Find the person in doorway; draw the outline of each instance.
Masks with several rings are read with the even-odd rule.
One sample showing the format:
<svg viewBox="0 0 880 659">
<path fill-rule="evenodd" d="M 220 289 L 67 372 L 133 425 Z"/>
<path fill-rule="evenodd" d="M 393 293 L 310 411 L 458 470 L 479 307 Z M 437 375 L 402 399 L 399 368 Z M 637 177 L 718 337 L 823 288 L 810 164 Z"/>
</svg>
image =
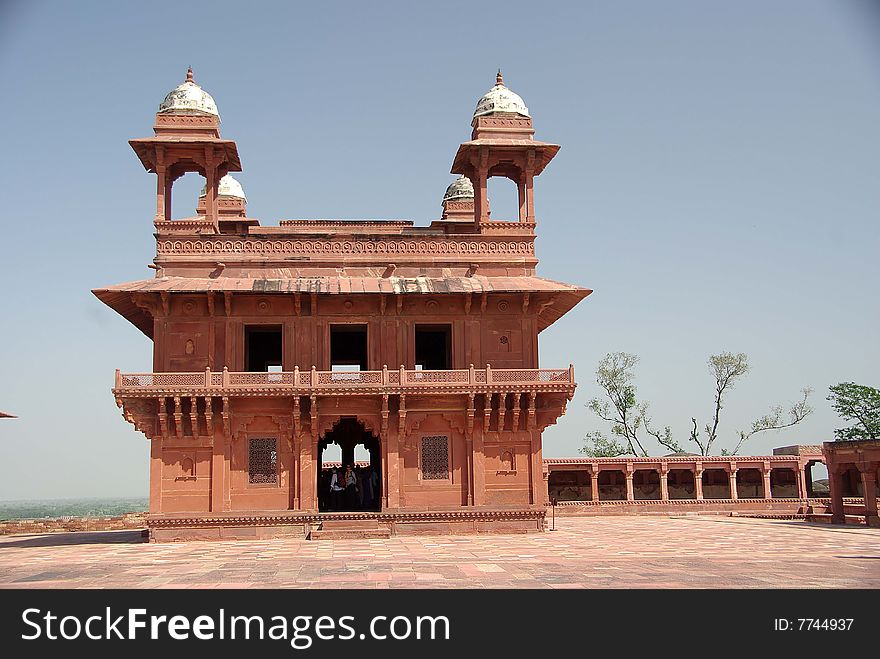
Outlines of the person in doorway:
<svg viewBox="0 0 880 659">
<path fill-rule="evenodd" d="M 372 466 L 368 466 L 362 473 L 362 509 L 371 509 L 373 506 Z"/>
<path fill-rule="evenodd" d="M 380 477 L 378 468 L 375 469 L 371 467 L 371 478 L 373 497 L 373 504 L 376 509 L 380 509 Z"/>
<path fill-rule="evenodd" d="M 357 504 L 357 480 L 351 464 L 346 467 L 343 480 L 344 482 L 344 498 L 347 509 L 354 510 Z"/>
<path fill-rule="evenodd" d="M 342 479 L 338 469 L 334 467 L 330 480 L 330 509 L 336 511 L 341 509 L 342 498 L 344 490 Z"/>
<path fill-rule="evenodd" d="M 355 471 L 357 490 L 357 499 L 358 509 L 364 509 L 365 498 L 364 477 L 364 468 L 355 466 Z"/>
</svg>

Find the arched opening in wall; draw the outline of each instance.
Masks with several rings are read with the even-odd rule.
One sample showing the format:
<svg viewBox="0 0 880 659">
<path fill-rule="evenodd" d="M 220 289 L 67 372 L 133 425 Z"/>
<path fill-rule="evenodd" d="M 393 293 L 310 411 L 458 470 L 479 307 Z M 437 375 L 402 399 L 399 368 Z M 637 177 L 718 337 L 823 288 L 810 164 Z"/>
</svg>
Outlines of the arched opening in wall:
<svg viewBox="0 0 880 659">
<path fill-rule="evenodd" d="M 558 471 L 554 470 L 548 474 L 548 492 L 551 502 L 554 498 L 558 501 L 588 501 L 592 499 L 591 482 L 590 472 L 584 470 Z"/>
<path fill-rule="evenodd" d="M 512 180 L 501 176 L 495 176 L 487 179 L 487 196 L 489 201 L 490 221 L 500 221 L 519 222 L 519 194 L 517 186 Z"/>
<path fill-rule="evenodd" d="M 608 500 L 626 500 L 626 479 L 623 471 L 619 470 L 601 470 L 598 475 L 598 481 L 599 499 L 603 501 Z"/>
<path fill-rule="evenodd" d="M 639 469 L 634 471 L 633 476 L 633 487 L 634 499 L 639 500 L 660 500 L 661 496 L 660 487 L 660 480 L 659 473 L 654 469 Z"/>
<path fill-rule="evenodd" d="M 670 469 L 667 478 L 668 495 L 670 499 L 696 499 L 696 490 L 694 473 L 689 469 Z"/>
<path fill-rule="evenodd" d="M 850 463 L 840 466 L 843 470 L 841 474 L 841 496 L 845 498 L 857 498 L 863 496 L 863 487 L 859 470 L 855 464 Z"/>
<path fill-rule="evenodd" d="M 188 172 L 174 181 L 171 192 L 171 218 L 176 219 L 192 218 L 196 216 L 200 193 L 205 185 L 205 178 L 196 172 Z"/>
<path fill-rule="evenodd" d="M 731 499 L 729 476 L 726 470 L 714 468 L 712 469 L 704 469 L 702 477 L 702 486 L 704 499 Z"/>
<path fill-rule="evenodd" d="M 804 473 L 807 497 L 824 498 L 829 496 L 830 492 L 827 467 L 823 462 L 815 460 L 807 462 L 805 466 Z"/>
<path fill-rule="evenodd" d="M 755 499 L 764 497 L 764 485 L 763 476 L 760 470 L 755 468 L 739 468 L 736 473 L 737 495 L 739 499 Z"/>
<path fill-rule="evenodd" d="M 362 422 L 353 417 L 343 417 L 319 440 L 318 481 L 318 500 L 320 512 L 381 511 L 381 456 L 379 439 L 365 428 Z"/>
</svg>

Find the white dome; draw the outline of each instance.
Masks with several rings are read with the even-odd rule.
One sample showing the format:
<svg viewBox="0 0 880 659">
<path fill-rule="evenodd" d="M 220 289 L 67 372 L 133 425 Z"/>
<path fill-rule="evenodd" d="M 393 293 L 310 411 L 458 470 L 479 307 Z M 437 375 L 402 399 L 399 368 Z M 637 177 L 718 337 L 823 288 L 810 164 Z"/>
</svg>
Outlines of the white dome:
<svg viewBox="0 0 880 659">
<path fill-rule="evenodd" d="M 462 174 L 458 179 L 448 186 L 443 198 L 443 202 L 466 198 L 470 199 L 474 199 L 474 189 L 471 180 Z"/>
<path fill-rule="evenodd" d="M 491 88 L 478 102 L 474 113 L 474 117 L 493 114 L 497 112 L 510 113 L 514 113 L 526 117 L 530 117 L 529 111 L 521 97 L 509 89 L 504 84 L 500 69 L 496 77 L 496 85 Z"/>
<path fill-rule="evenodd" d="M 247 201 L 241 184 L 234 178 L 231 175 L 227 174 L 220 179 L 218 187 L 218 196 L 224 197 L 235 197 Z M 205 184 L 200 193 L 199 197 L 205 197 L 207 193 Z"/>
<path fill-rule="evenodd" d="M 159 113 L 172 112 L 178 112 L 208 114 L 219 117 L 218 109 L 212 97 L 193 81 L 191 67 L 187 73 L 187 77 L 185 81 L 166 95 L 165 99 L 159 106 Z"/>
</svg>

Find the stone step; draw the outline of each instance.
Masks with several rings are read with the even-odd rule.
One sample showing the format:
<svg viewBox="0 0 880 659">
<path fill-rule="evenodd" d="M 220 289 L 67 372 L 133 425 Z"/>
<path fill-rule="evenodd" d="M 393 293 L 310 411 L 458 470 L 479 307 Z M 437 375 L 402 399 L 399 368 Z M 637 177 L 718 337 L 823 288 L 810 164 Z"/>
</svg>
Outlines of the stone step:
<svg viewBox="0 0 880 659">
<path fill-rule="evenodd" d="M 323 519 L 316 528 L 308 534 L 308 540 L 333 540 L 356 539 L 386 539 L 391 537 L 390 529 L 379 525 L 378 520 L 374 518 L 360 519 L 331 519 Z"/>
<path fill-rule="evenodd" d="M 807 515 L 807 520 L 812 522 L 831 523 L 832 519 L 832 513 L 815 513 L 813 514 Z M 864 515 L 850 515 L 848 514 L 844 516 L 845 524 L 862 525 L 866 523 L 866 519 Z"/>
<path fill-rule="evenodd" d="M 371 519 L 326 519 L 321 521 L 319 526 L 320 530 L 378 530 L 380 527 L 377 519 Z"/>
<path fill-rule="evenodd" d="M 390 530 L 386 528 L 377 528 L 375 529 L 342 529 L 330 530 L 316 529 L 311 531 L 308 536 L 308 540 L 341 540 L 364 539 L 388 539 L 392 536 Z"/>
</svg>

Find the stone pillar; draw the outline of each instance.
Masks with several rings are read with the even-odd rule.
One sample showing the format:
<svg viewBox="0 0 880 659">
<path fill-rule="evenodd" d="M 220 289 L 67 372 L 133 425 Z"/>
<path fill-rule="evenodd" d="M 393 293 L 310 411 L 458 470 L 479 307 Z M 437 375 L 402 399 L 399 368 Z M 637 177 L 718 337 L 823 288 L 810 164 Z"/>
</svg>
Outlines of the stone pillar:
<svg viewBox="0 0 880 659">
<path fill-rule="evenodd" d="M 212 147 L 205 147 L 205 177 L 206 181 L 205 185 L 206 189 L 205 204 L 206 220 L 215 224 L 217 223 L 217 187 L 218 185 L 217 168 L 214 162 L 214 152 Z"/>
<path fill-rule="evenodd" d="M 626 501 L 634 501 L 634 496 L 633 479 L 634 473 L 630 470 L 625 471 L 626 485 Z"/>
<path fill-rule="evenodd" d="M 661 501 L 669 501 L 668 482 L 668 466 L 663 463 L 659 471 L 660 479 Z"/>
<path fill-rule="evenodd" d="M 803 486 L 802 490 L 804 499 L 809 498 L 813 496 L 812 485 L 812 475 L 811 468 L 814 462 L 811 462 L 804 465 L 802 469 L 802 480 Z"/>
<path fill-rule="evenodd" d="M 164 165 L 157 165 L 157 195 L 156 214 L 155 221 L 160 222 L 169 219 L 166 215 L 166 195 L 168 191 L 168 187 L 166 179 L 166 169 Z"/>
<path fill-rule="evenodd" d="M 696 500 L 703 500 L 703 494 L 702 481 L 703 469 L 701 464 L 697 464 L 695 468 L 694 477 L 695 492 Z"/>
<path fill-rule="evenodd" d="M 799 499 L 807 499 L 807 494 L 805 482 L 805 473 L 802 467 L 800 465 L 794 469 L 794 470 Z"/>
<path fill-rule="evenodd" d="M 221 433 L 216 432 L 212 438 L 213 442 L 211 468 L 211 500 L 210 511 L 215 512 L 222 511 L 225 494 L 226 485 L 224 475 L 226 437 Z"/>
<path fill-rule="evenodd" d="M 487 185 L 488 173 L 488 153 L 485 147 L 481 149 L 480 158 L 480 163 L 476 169 L 477 179 L 474 183 L 475 193 L 475 216 L 478 223 L 489 221 L 489 206 Z"/>
<path fill-rule="evenodd" d="M 527 210 L 526 221 L 533 224 L 535 221 L 534 200 L 533 175 L 532 171 L 527 171 L 525 175 L 525 190 L 527 201 Z"/>
<path fill-rule="evenodd" d="M 467 505 L 472 506 L 474 505 L 474 458 L 473 454 L 474 448 L 473 435 L 471 432 L 466 439 L 467 463 Z"/>
<path fill-rule="evenodd" d="M 300 455 L 300 504 L 302 510 L 317 510 L 318 506 L 317 495 L 317 483 L 316 464 L 318 457 L 318 441 L 315 434 L 310 433 L 305 436 L 301 446 Z"/>
<path fill-rule="evenodd" d="M 832 522 L 841 524 L 845 523 L 845 519 L 843 503 L 843 491 L 842 474 L 838 471 L 833 471 L 830 467 L 828 470 L 830 495 L 831 499 L 832 513 Z"/>
<path fill-rule="evenodd" d="M 530 467 L 530 476 L 532 492 L 531 497 L 532 503 L 535 505 L 546 503 L 548 495 L 547 484 L 544 479 L 541 442 L 540 432 L 534 431 L 529 433 L 530 437 L 530 456 L 531 460 Z"/>
<path fill-rule="evenodd" d="M 880 526 L 880 518 L 878 518 L 877 495 L 877 478 L 876 473 L 877 467 L 876 463 L 867 463 L 860 466 L 861 477 L 863 488 L 864 498 L 866 513 L 866 521 L 868 525 L 876 527 Z"/>
<path fill-rule="evenodd" d="M 162 511 L 162 473 L 163 469 L 162 450 L 162 437 L 156 437 L 151 440 L 150 465 L 150 481 L 149 514 L 160 514 Z"/>
<path fill-rule="evenodd" d="M 524 179 L 520 179 L 517 183 L 518 192 L 519 214 L 519 222 L 523 223 L 527 221 L 528 212 L 527 205 L 527 198 Z"/>
<path fill-rule="evenodd" d="M 591 501 L 599 501 L 599 484 L 598 482 L 599 472 L 598 468 L 595 464 L 591 470 Z"/>
<path fill-rule="evenodd" d="M 292 453 L 291 459 L 289 493 L 289 506 L 291 510 L 300 510 L 299 490 L 300 486 L 299 481 L 301 477 L 299 464 L 301 456 L 301 442 L 299 434 L 294 429 L 291 433 Z"/>
<path fill-rule="evenodd" d="M 730 499 L 734 500 L 738 500 L 737 481 L 736 477 L 737 473 L 737 467 L 731 466 L 728 472 L 729 478 Z"/>
<path fill-rule="evenodd" d="M 478 506 L 485 505 L 485 473 L 484 446 L 482 429 L 477 429 L 474 434 L 473 449 L 473 481 L 474 485 L 473 500 L 473 505 Z"/>
<path fill-rule="evenodd" d="M 762 466 L 762 470 L 764 493 L 764 499 L 772 499 L 771 475 L 772 469 L 765 464 Z"/>
<path fill-rule="evenodd" d="M 385 507 L 393 509 L 399 508 L 400 504 L 400 480 L 399 447 L 400 443 L 404 438 L 399 435 L 399 428 L 394 428 L 389 431 L 386 452 L 386 459 L 384 467 L 386 488 L 385 489 Z"/>
</svg>

